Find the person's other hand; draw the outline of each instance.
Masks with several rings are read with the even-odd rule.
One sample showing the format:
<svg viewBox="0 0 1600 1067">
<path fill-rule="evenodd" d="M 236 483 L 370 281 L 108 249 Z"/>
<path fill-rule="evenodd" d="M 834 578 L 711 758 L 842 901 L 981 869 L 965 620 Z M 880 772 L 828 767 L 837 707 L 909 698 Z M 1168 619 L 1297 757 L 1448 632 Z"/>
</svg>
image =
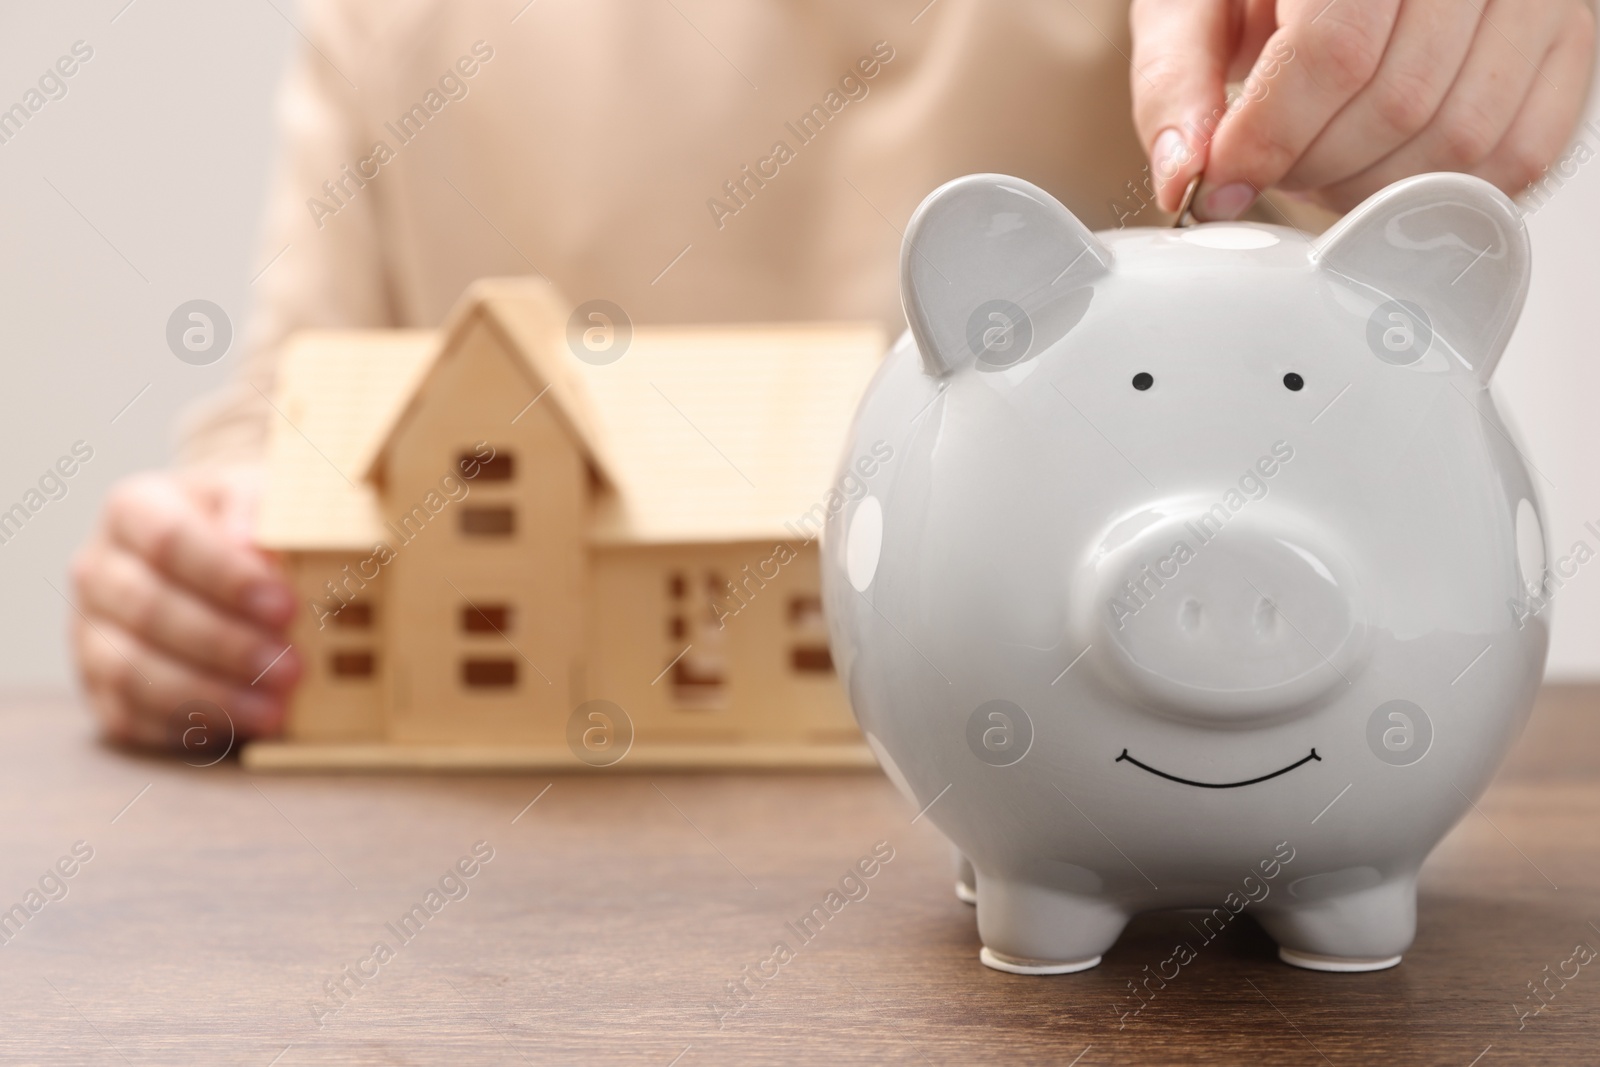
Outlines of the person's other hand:
<svg viewBox="0 0 1600 1067">
<path fill-rule="evenodd" d="M 240 469 L 225 472 L 140 474 L 113 488 L 97 528 L 75 558 L 71 568 L 79 609 L 73 620 L 73 647 L 85 687 L 107 736 L 122 742 L 169 748 L 186 744 L 186 731 L 201 725 L 210 743 L 226 743 L 230 726 L 207 714 L 195 719 L 179 709 L 189 701 L 206 701 L 222 707 L 239 739 L 275 734 L 281 727 L 288 692 L 301 675 L 301 663 L 283 633 L 295 610 L 294 592 L 272 560 L 249 542 L 259 478 L 255 471 Z"/>
<path fill-rule="evenodd" d="M 1134 0 L 1131 12 L 1134 116 L 1140 137 L 1150 155 L 1159 204 L 1174 211 L 1191 176 L 1205 173 L 1193 207 L 1200 219 L 1236 218 L 1266 188 L 1279 186 L 1337 211 L 1347 210 L 1388 183 L 1426 171 L 1449 170 L 1475 174 L 1514 196 L 1535 180 L 1563 149 L 1583 110 L 1594 56 L 1594 14 L 1581 0 L 1168 0 Z M 1224 83 L 1243 79 L 1243 89 L 1233 106 L 1225 102 Z"/>
</svg>

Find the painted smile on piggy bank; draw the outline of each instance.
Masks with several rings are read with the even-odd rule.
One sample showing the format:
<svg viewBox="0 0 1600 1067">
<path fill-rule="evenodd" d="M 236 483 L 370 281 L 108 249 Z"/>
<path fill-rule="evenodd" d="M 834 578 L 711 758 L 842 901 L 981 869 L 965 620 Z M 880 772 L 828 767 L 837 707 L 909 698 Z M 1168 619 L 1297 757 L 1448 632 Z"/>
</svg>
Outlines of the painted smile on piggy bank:
<svg viewBox="0 0 1600 1067">
<path fill-rule="evenodd" d="M 1159 777 L 1185 785 L 1211 789 L 1228 789 L 1261 783 L 1283 775 L 1311 761 L 1321 761 L 1314 747 L 1308 755 L 1282 768 L 1253 778 L 1237 781 L 1220 783 L 1202 782 L 1174 775 L 1151 766 L 1129 755 L 1128 751 L 1125 747 L 1115 762 L 1126 761 L 1133 765 Z"/>
<path fill-rule="evenodd" d="M 1020 974 L 1064 973 L 1096 965 L 1133 914 L 1172 907 L 1252 914 L 1291 964 L 1326 970 L 1372 970 L 1397 964 L 1416 932 L 1416 874 L 1429 852 L 1484 788 L 1529 711 L 1547 650 L 1545 541 L 1535 485 L 1489 385 L 1528 288 L 1529 249 L 1517 209 L 1489 184 L 1460 174 L 1412 178 L 1382 191 L 1317 239 L 1278 225 L 1230 224 L 1092 233 L 1051 195 L 1014 177 L 973 175 L 936 190 L 911 219 L 901 256 L 902 295 L 910 327 L 863 397 L 842 462 L 848 465 L 880 439 L 895 448 L 894 471 L 829 519 L 822 546 L 823 592 L 834 658 L 861 726 L 889 777 L 961 850 L 961 895 L 976 902 L 983 963 Z M 1239 897 L 1239 879 L 1271 881 L 1270 892 Z"/>
</svg>

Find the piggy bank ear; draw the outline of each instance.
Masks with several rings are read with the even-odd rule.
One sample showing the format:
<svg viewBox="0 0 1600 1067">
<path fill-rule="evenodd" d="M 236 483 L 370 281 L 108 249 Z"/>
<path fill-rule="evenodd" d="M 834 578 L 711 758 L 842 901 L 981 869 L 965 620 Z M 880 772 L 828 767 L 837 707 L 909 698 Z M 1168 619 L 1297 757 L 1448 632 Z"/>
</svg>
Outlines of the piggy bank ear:
<svg viewBox="0 0 1600 1067">
<path fill-rule="evenodd" d="M 984 369 L 999 369 L 1043 350 L 1070 330 L 1087 308 L 1090 283 L 1111 266 L 1111 254 L 1078 219 L 1049 194 L 1026 181 L 1002 175 L 970 175 L 941 186 L 920 205 L 907 228 L 901 254 L 902 301 L 927 374 L 941 376 L 977 360 Z"/>
<path fill-rule="evenodd" d="M 1528 289 L 1531 261 L 1528 238 L 1519 212 L 1505 194 L 1481 179 L 1455 172 L 1420 175 L 1388 186 L 1358 206 L 1317 242 L 1312 257 L 1320 266 L 1354 284 L 1382 305 L 1396 300 L 1413 306 L 1398 312 L 1404 317 L 1420 311 L 1434 338 L 1442 339 L 1479 379 L 1487 383 L 1518 318 Z"/>
</svg>

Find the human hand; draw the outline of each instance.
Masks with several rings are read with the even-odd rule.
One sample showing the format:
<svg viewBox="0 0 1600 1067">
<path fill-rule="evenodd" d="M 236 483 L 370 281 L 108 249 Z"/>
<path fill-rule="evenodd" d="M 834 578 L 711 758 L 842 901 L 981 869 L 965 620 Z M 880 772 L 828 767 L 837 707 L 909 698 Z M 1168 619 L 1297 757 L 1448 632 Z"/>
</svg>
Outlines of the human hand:
<svg viewBox="0 0 1600 1067">
<path fill-rule="evenodd" d="M 209 737 L 274 735 L 280 729 L 288 694 L 303 670 L 297 652 L 290 649 L 283 633 L 296 608 L 293 591 L 274 562 L 249 542 L 259 478 L 253 470 L 237 469 L 226 472 L 190 473 L 152 472 L 131 477 L 112 489 L 97 528 L 73 560 L 72 573 L 79 609 L 73 620 L 73 646 L 83 682 L 106 735 L 120 741 L 156 747 L 179 747 L 187 730 L 201 724 Z M 194 720 L 177 709 L 198 699 L 224 708 L 232 724 Z"/>
<path fill-rule="evenodd" d="M 1241 215 L 1260 192 L 1274 185 L 1341 212 L 1398 179 L 1429 171 L 1452 170 L 1478 175 L 1512 196 L 1524 190 L 1563 149 L 1583 109 L 1594 57 L 1594 14 L 1583 0 L 1183 0 L 1135 0 L 1131 9 L 1134 118 L 1151 160 L 1159 206 L 1174 211 L 1191 177 L 1204 173 L 1193 207 L 1198 218 L 1223 220 Z M 1232 105 L 1225 101 L 1224 83 L 1243 79 L 1242 91 Z"/>
</svg>

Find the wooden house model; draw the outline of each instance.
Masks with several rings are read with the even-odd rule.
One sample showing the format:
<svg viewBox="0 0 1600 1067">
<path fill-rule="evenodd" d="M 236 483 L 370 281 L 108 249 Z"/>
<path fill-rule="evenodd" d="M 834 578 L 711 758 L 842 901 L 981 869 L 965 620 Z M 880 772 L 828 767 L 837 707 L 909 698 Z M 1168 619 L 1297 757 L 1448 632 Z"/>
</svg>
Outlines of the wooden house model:
<svg viewBox="0 0 1600 1067">
<path fill-rule="evenodd" d="M 290 636 L 306 664 L 281 739 L 246 746 L 245 765 L 261 768 L 534 768 L 872 765 L 830 661 L 820 601 L 817 538 L 828 508 L 842 506 L 835 470 L 850 417 L 886 346 L 879 326 L 817 325 L 635 328 L 621 359 L 589 361 L 569 341 L 569 310 L 542 281 L 509 278 L 474 284 L 439 331 L 329 331 L 299 334 L 285 354 L 277 383 L 258 542 L 281 555 L 302 603 Z"/>
</svg>

